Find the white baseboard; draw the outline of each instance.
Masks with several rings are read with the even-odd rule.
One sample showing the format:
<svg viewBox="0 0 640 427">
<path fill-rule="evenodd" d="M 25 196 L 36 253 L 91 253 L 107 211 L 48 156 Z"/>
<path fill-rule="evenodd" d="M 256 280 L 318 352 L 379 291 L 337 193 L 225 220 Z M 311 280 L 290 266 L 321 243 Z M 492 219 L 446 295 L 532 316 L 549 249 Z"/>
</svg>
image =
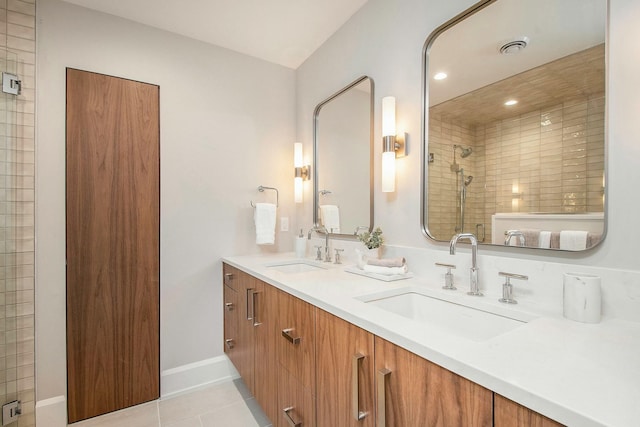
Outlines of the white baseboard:
<svg viewBox="0 0 640 427">
<path fill-rule="evenodd" d="M 228 381 L 239 378 L 239 374 L 229 359 L 225 354 L 217 357 L 166 370 L 161 373 L 161 398 L 165 398 L 207 385 Z"/>
<path fill-rule="evenodd" d="M 35 407 L 36 415 L 36 419 L 38 426 L 51 427 L 67 427 L 67 409 L 65 396 L 57 396 L 52 398 L 37 401 Z"/>
<path fill-rule="evenodd" d="M 161 398 L 165 398 L 204 386 L 239 378 L 238 372 L 226 355 L 217 357 L 167 370 L 161 373 Z M 51 398 L 37 401 L 35 407 L 37 425 L 45 427 L 67 427 L 67 409 L 65 396 L 58 396 Z"/>
</svg>

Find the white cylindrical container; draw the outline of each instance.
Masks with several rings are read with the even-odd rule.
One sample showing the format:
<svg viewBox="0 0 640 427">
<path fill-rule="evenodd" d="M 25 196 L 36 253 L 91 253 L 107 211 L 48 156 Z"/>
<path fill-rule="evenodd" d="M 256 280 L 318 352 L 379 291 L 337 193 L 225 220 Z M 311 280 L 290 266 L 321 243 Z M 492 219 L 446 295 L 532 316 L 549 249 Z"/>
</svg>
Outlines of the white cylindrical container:
<svg viewBox="0 0 640 427">
<path fill-rule="evenodd" d="M 295 254 L 297 258 L 304 258 L 306 255 L 306 245 L 307 239 L 299 236 L 295 238 Z"/>
<path fill-rule="evenodd" d="M 575 321 L 587 323 L 598 323 L 601 318 L 601 281 L 600 277 L 588 274 L 576 273 L 565 273 L 563 284 L 563 311 L 564 317 Z"/>
</svg>

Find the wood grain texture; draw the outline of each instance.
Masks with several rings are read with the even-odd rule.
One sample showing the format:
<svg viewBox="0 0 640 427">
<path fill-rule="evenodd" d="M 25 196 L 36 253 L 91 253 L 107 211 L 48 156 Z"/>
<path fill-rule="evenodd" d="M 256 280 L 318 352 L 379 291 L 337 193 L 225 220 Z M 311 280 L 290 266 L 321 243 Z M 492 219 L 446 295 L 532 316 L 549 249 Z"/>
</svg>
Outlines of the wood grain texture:
<svg viewBox="0 0 640 427">
<path fill-rule="evenodd" d="M 159 87 L 152 85 L 68 68 L 67 72 L 66 207 L 68 409 L 70 422 L 76 421 L 159 398 Z"/>
<path fill-rule="evenodd" d="M 224 304 L 223 308 L 224 316 L 224 350 L 227 355 L 234 364 L 237 363 L 236 358 L 236 347 L 238 339 L 237 333 L 238 329 L 239 315 L 238 296 L 237 291 L 228 286 L 223 285 L 223 298 Z M 227 345 L 226 340 L 232 340 L 231 345 Z"/>
<path fill-rule="evenodd" d="M 277 350 L 278 360 L 281 366 L 289 372 L 280 375 L 292 375 L 300 381 L 303 386 L 315 392 L 315 377 L 316 373 L 315 352 L 315 307 L 291 295 L 282 292 L 278 294 L 278 326 Z M 280 333 L 285 329 L 293 329 L 292 334 L 301 339 L 297 345 L 291 343 Z"/>
<path fill-rule="evenodd" d="M 281 427 L 291 427 L 284 415 L 284 408 L 293 408 L 290 414 L 295 422 L 301 422 L 302 427 L 316 427 L 316 403 L 311 390 L 303 385 L 297 378 L 291 375 L 287 375 L 287 371 L 279 372 L 278 383 L 278 391 L 277 395 L 278 403 L 278 412 L 274 422 L 274 426 Z"/>
<path fill-rule="evenodd" d="M 318 427 L 342 426 L 347 427 L 365 427 L 374 426 L 375 417 L 374 404 L 374 335 L 322 310 L 317 309 L 316 325 L 317 371 L 316 379 L 317 383 L 316 390 L 317 422 Z M 359 410 L 366 412 L 365 419 L 357 420 L 353 415 L 352 391 L 353 357 L 358 354 L 365 356 L 359 364 Z"/>
<path fill-rule="evenodd" d="M 494 427 L 562 427 L 563 425 L 506 398 L 498 394 L 494 394 L 494 408 L 495 414 Z"/>
<path fill-rule="evenodd" d="M 255 290 L 255 279 L 246 273 L 238 270 L 237 277 L 233 280 L 238 290 L 238 327 L 237 334 L 238 338 L 235 349 L 236 356 L 234 362 L 235 366 L 251 393 L 255 396 L 254 380 L 255 368 L 254 364 L 255 346 L 255 335 L 252 318 L 250 318 L 250 311 L 249 302 L 250 292 Z"/>
<path fill-rule="evenodd" d="M 256 399 L 269 419 L 273 421 L 278 417 L 277 398 L 278 376 L 278 365 L 276 352 L 277 328 L 276 320 L 277 314 L 278 291 L 271 286 L 256 279 L 256 288 L 258 292 L 255 298 L 255 310 L 257 320 L 254 324 L 255 338 L 255 352 L 254 367 L 255 371 L 254 386 Z"/>
<path fill-rule="evenodd" d="M 492 392 L 414 354 L 376 336 L 375 341 L 375 371 L 385 368 L 390 370 L 385 391 L 386 407 L 386 427 L 414 426 L 456 426 L 465 427 L 476 426 L 489 427 L 493 426 Z"/>
</svg>

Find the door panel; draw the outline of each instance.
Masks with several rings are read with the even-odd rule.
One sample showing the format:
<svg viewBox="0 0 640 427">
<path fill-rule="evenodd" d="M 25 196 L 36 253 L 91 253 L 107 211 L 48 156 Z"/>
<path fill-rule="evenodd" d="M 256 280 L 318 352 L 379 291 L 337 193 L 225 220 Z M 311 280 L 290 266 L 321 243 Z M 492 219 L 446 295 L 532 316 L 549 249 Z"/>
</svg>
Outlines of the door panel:
<svg viewBox="0 0 640 427">
<path fill-rule="evenodd" d="M 66 207 L 67 287 L 67 358 L 69 423 L 159 398 L 159 86 L 71 69 L 67 69 Z"/>
</svg>

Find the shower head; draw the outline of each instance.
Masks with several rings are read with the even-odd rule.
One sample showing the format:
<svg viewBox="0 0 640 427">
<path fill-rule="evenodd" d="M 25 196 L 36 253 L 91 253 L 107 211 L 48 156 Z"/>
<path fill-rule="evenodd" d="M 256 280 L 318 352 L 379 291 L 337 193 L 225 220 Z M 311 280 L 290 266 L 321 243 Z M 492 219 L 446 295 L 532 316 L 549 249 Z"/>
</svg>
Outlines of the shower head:
<svg viewBox="0 0 640 427">
<path fill-rule="evenodd" d="M 472 182 L 473 178 L 473 176 L 469 175 L 464 181 L 464 185 L 467 186 Z"/>
<path fill-rule="evenodd" d="M 472 154 L 472 147 L 468 147 L 466 148 L 460 145 L 453 145 L 454 153 L 454 161 L 455 159 L 455 150 L 459 148 L 461 149 L 461 153 L 460 157 L 463 158 L 465 158 Z"/>
<path fill-rule="evenodd" d="M 465 158 L 472 154 L 472 149 L 471 147 L 465 148 L 463 147 L 459 147 L 462 149 L 461 158 Z"/>
</svg>

